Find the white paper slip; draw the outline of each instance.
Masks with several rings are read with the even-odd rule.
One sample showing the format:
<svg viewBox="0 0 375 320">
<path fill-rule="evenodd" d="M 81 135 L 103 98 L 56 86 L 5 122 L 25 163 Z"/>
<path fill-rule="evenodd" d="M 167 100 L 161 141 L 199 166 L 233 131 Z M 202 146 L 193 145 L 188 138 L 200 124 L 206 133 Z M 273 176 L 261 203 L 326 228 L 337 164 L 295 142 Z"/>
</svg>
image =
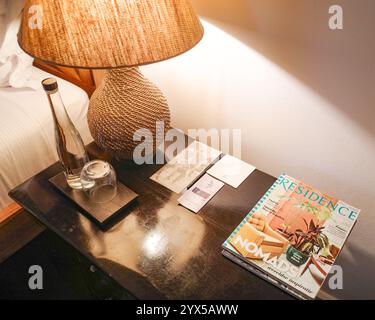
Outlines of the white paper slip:
<svg viewBox="0 0 375 320">
<path fill-rule="evenodd" d="M 213 166 L 206 172 L 216 178 L 222 181 L 235 188 L 236 188 L 257 168 L 239 159 L 229 155 L 226 155 L 221 159 Z"/>
<path fill-rule="evenodd" d="M 212 198 L 224 185 L 224 183 L 206 174 L 200 179 L 188 190 L 177 200 L 183 206 L 192 211 L 196 213 L 200 211 L 206 203 L 208 203 Z"/>
<path fill-rule="evenodd" d="M 221 155 L 221 152 L 202 143 L 195 141 L 192 143 L 153 175 L 150 179 L 166 187 L 176 193 L 180 193 L 193 183 L 198 177 L 204 173 L 207 168 Z"/>
</svg>

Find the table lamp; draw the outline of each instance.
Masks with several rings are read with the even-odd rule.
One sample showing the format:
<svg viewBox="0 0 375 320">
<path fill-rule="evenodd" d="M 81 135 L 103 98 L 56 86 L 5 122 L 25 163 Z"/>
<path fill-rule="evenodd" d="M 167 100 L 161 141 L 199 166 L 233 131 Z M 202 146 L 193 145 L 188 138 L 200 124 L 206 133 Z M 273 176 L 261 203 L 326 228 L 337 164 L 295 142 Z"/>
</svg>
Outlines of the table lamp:
<svg viewBox="0 0 375 320">
<path fill-rule="evenodd" d="M 153 145 L 151 150 L 156 150 L 157 122 L 164 121 L 166 132 L 170 127 L 170 111 L 166 100 L 160 90 L 142 75 L 138 66 L 161 61 L 178 55 L 194 47 L 203 37 L 203 28 L 189 0 L 69 0 L 27 0 L 24 7 L 18 39 L 19 45 L 26 53 L 46 63 L 69 67 L 97 69 L 108 69 L 103 80 L 91 98 L 87 117 L 90 131 L 96 143 L 104 150 L 121 159 L 132 159 L 134 150 L 139 142 L 134 141 L 133 136 L 138 129 L 148 129 L 154 139 L 142 142 Z"/>
</svg>

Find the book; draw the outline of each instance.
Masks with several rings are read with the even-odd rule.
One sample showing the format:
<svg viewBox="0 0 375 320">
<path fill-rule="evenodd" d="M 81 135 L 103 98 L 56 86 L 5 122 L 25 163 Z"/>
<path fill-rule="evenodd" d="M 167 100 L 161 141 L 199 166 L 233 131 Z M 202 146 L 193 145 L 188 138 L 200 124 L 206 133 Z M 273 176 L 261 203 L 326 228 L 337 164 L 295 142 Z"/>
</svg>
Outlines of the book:
<svg viewBox="0 0 375 320">
<path fill-rule="evenodd" d="M 220 151 L 198 141 L 194 141 L 188 146 L 173 158 L 165 165 L 153 175 L 149 178 L 152 180 L 164 186 L 174 192 L 178 194 L 185 190 L 204 174 L 208 167 L 220 157 L 221 153 Z"/>
<path fill-rule="evenodd" d="M 207 173 L 216 178 L 237 189 L 241 184 L 256 168 L 253 166 L 239 159 L 229 155 L 226 155 L 213 165 L 207 172 Z"/>
<path fill-rule="evenodd" d="M 206 174 L 201 178 L 188 190 L 177 200 L 181 205 L 195 213 L 199 212 L 215 195 L 224 185 L 224 183 L 212 177 Z"/>
<path fill-rule="evenodd" d="M 302 182 L 283 173 L 275 182 L 223 244 L 223 255 L 228 258 L 300 299 L 315 299 L 357 220 L 360 210 L 344 202 L 322 192 Z"/>
</svg>

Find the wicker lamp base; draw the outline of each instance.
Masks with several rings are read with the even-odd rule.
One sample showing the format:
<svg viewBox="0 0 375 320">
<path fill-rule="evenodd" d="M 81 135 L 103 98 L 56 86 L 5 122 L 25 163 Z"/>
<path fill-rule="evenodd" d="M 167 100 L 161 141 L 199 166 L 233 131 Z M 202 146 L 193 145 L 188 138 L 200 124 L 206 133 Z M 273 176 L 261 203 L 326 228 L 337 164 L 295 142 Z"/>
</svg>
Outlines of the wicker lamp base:
<svg viewBox="0 0 375 320">
<path fill-rule="evenodd" d="M 91 98 L 88 113 L 88 123 L 91 134 L 98 146 L 119 159 L 133 159 L 133 151 L 140 142 L 134 141 L 133 137 L 136 131 L 142 129 L 148 129 L 152 134 L 153 139 L 146 139 L 142 141 L 143 145 L 150 145 L 144 150 L 150 150 L 157 151 L 156 138 L 158 134 L 163 134 L 170 129 L 170 111 L 166 100 L 162 93 L 158 88 L 142 75 L 138 67 L 132 68 L 112 69 L 107 71 L 104 79 Z M 157 130 L 162 130 L 155 125 L 160 121 L 164 121 L 164 132 L 157 132 Z"/>
</svg>

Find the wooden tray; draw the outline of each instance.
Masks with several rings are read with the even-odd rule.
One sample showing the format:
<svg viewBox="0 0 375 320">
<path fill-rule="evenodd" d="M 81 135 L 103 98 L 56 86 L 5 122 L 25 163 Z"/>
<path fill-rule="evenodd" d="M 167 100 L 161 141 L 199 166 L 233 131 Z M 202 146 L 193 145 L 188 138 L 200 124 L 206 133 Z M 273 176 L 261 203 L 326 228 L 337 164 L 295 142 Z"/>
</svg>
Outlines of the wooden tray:
<svg viewBox="0 0 375 320">
<path fill-rule="evenodd" d="M 119 217 L 121 213 L 124 213 L 125 209 L 137 199 L 138 195 L 120 182 L 118 182 L 117 193 L 115 197 L 111 201 L 104 203 L 96 203 L 91 201 L 82 190 L 76 190 L 69 187 L 66 181 L 65 174 L 62 172 L 48 180 L 64 195 L 77 205 L 87 217 L 97 223 L 100 227 L 105 228 L 114 221 L 116 217 Z"/>
</svg>

